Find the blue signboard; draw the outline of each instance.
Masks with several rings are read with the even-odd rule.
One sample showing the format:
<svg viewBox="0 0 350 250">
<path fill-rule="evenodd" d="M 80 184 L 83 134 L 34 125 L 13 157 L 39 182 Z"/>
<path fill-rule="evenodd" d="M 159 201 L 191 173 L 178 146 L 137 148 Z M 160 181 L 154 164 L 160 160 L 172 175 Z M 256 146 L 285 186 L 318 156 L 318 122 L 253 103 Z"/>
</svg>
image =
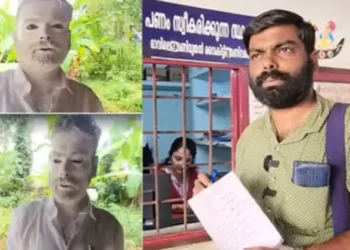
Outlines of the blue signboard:
<svg viewBox="0 0 350 250">
<path fill-rule="evenodd" d="M 143 57 L 155 57 L 179 59 L 234 64 L 248 64 L 249 60 L 243 41 L 243 33 L 247 25 L 253 17 L 249 16 L 228 13 L 181 5 L 153 0 L 143 0 Z"/>
</svg>

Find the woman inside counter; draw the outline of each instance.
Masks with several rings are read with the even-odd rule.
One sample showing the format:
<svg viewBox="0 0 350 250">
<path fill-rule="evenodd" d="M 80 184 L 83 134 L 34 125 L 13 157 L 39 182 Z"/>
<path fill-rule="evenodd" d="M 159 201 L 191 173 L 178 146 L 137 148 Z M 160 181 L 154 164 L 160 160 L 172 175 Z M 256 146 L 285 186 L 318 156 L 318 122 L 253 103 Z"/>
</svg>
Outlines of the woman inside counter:
<svg viewBox="0 0 350 250">
<path fill-rule="evenodd" d="M 162 164 L 161 172 L 171 174 L 171 199 L 185 198 L 187 200 L 191 198 L 193 194 L 192 192 L 194 185 L 194 183 L 200 170 L 194 164 L 197 151 L 195 142 L 192 139 L 186 138 L 186 148 L 184 147 L 183 142 L 183 137 L 177 137 L 173 142 L 168 153 L 168 157 L 164 161 Z M 183 201 L 173 203 L 172 208 L 173 213 L 183 213 Z M 186 172 L 186 180 L 183 176 L 185 170 Z M 190 211 L 189 206 L 187 211 Z"/>
</svg>

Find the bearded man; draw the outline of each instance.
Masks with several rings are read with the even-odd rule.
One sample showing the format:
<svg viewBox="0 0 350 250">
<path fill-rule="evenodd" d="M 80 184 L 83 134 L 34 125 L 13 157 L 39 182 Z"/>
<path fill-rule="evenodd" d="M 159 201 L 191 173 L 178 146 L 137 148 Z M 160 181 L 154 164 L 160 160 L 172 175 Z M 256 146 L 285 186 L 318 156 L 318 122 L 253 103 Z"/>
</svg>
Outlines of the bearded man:
<svg viewBox="0 0 350 250">
<path fill-rule="evenodd" d="M 123 228 L 115 217 L 110 213 L 91 204 L 87 191 L 90 181 L 96 174 L 98 159 L 96 155 L 96 151 L 100 135 L 100 130 L 91 117 L 87 115 L 79 115 L 75 116 L 63 116 L 59 118 L 55 126 L 51 140 L 52 149 L 49 159 L 49 185 L 53 196 L 40 199 L 20 206 L 14 212 L 8 238 L 8 250 L 59 250 L 63 249 L 72 250 L 124 250 L 124 243 Z"/>
<path fill-rule="evenodd" d="M 330 166 L 327 161 L 326 152 L 326 135 L 328 118 L 334 106 L 333 102 L 325 99 L 316 93 L 313 87 L 313 74 L 318 65 L 317 51 L 315 49 L 315 31 L 312 25 L 296 14 L 286 10 L 271 10 L 257 16 L 246 28 L 244 34 L 244 42 L 250 57 L 249 72 L 251 89 L 257 99 L 269 108 L 269 112 L 263 117 L 250 124 L 242 134 L 237 145 L 236 156 L 236 174 L 280 233 L 284 239 L 284 246 L 278 249 L 335 250 L 350 250 L 350 230 L 346 230 L 339 235 L 332 218 L 334 212 L 330 197 Z M 336 180 L 347 182 L 341 187 L 347 197 L 341 197 L 344 201 L 349 197 L 350 185 L 350 117 L 349 109 L 345 109 L 345 139 L 337 142 L 341 144 L 345 142 L 346 156 L 346 178 Z M 199 174 L 194 190 L 194 194 L 200 192 L 210 184 L 207 174 Z M 333 158 L 342 158 L 340 151 Z M 270 250 L 256 246 L 255 250 Z"/>
<path fill-rule="evenodd" d="M 72 19 L 73 11 L 72 7 L 66 0 L 22 0 L 18 7 L 17 16 L 17 26 L 14 36 L 14 43 L 17 54 L 17 58 L 19 65 L 16 69 L 0 73 L 0 113 L 25 113 L 42 112 L 46 113 L 57 112 L 85 113 L 100 112 L 104 112 L 100 101 L 93 91 L 85 85 L 68 78 L 66 76 L 61 67 L 70 49 L 71 42 L 71 34 L 69 29 L 69 25 Z"/>
</svg>

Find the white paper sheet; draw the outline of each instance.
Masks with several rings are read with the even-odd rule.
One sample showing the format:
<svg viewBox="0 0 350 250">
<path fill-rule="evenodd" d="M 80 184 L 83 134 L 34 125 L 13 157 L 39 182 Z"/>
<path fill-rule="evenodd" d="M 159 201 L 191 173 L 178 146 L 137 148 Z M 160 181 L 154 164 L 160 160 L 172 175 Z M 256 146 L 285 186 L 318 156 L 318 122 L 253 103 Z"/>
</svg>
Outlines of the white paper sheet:
<svg viewBox="0 0 350 250">
<path fill-rule="evenodd" d="M 217 246 L 219 250 L 242 250 L 249 247 L 268 247 L 272 248 L 281 246 L 283 239 L 279 233 L 234 173 L 232 172 L 223 177 L 218 181 L 188 201 L 191 207 L 207 232 Z"/>
</svg>

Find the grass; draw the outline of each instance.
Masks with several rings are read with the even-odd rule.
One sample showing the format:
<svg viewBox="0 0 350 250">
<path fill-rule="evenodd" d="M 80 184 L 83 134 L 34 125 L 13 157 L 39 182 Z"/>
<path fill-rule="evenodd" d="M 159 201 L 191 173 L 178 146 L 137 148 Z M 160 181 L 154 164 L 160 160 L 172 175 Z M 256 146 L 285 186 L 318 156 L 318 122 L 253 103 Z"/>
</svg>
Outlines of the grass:
<svg viewBox="0 0 350 250">
<path fill-rule="evenodd" d="M 113 81 L 108 82 L 100 80 L 89 80 L 83 81 L 84 83 L 94 90 L 94 91 L 101 100 L 104 107 L 106 113 L 114 113 L 123 112 L 134 113 L 138 113 L 142 112 L 142 85 L 141 81 L 138 83 L 134 83 L 128 82 L 122 77 L 117 78 L 117 79 Z"/>
<path fill-rule="evenodd" d="M 125 245 L 126 250 L 142 250 L 142 211 L 140 207 L 124 207 L 113 204 L 105 207 L 108 211 L 112 213 L 119 221 L 122 225 L 124 229 Z M 11 218 L 12 208 L 4 208 L 0 207 L 0 250 L 7 250 L 7 235 Z"/>
</svg>

